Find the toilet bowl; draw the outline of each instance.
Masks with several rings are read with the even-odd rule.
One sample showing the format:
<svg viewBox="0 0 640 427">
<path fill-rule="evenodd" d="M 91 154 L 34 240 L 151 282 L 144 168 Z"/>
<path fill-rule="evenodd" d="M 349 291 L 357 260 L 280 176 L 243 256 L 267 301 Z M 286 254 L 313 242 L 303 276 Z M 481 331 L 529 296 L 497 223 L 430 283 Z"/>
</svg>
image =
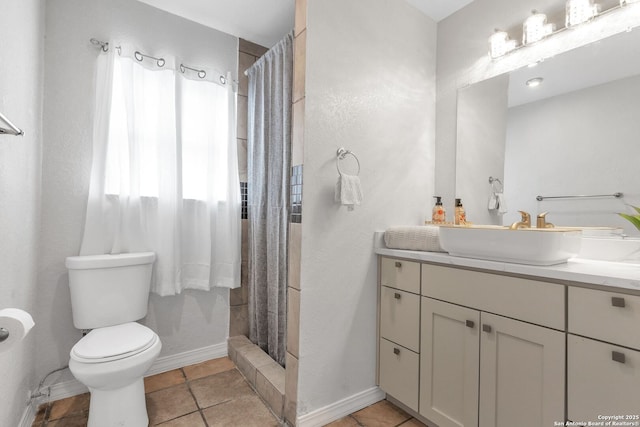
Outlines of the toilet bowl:
<svg viewBox="0 0 640 427">
<path fill-rule="evenodd" d="M 160 353 L 161 343 L 157 335 L 147 327 L 134 322 L 124 324 L 95 329 L 80 340 L 73 348 L 70 353 L 69 369 L 75 377 L 89 388 L 91 395 L 88 427 L 110 427 L 114 426 L 131 427 L 147 427 L 148 419 L 145 402 L 143 376 Z"/>
</svg>

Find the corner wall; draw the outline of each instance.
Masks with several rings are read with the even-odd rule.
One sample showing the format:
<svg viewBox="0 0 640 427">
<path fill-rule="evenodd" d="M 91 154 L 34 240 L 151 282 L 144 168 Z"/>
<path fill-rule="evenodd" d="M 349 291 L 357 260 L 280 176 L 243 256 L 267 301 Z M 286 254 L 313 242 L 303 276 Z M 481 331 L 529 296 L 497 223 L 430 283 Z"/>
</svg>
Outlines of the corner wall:
<svg viewBox="0 0 640 427">
<path fill-rule="evenodd" d="M 303 192 L 300 279 L 300 328 L 297 413 L 299 418 L 376 387 L 376 339 L 377 269 L 373 233 L 393 225 L 421 224 L 432 208 L 435 125 L 435 66 L 436 24 L 406 2 L 390 0 L 308 0 L 306 28 L 306 60 Z M 336 150 L 342 146 L 354 152 L 361 164 L 360 176 L 364 195 L 363 204 L 350 212 L 334 203 L 334 188 L 338 174 L 336 170 Z M 355 173 L 355 164 L 347 159 L 340 165 L 346 173 Z"/>
<path fill-rule="evenodd" d="M 126 0 L 47 0 L 46 28 L 44 124 L 42 222 L 38 279 L 38 319 L 41 326 L 38 331 L 37 378 L 68 363 L 70 349 L 82 335 L 73 327 L 67 274 L 64 264 L 65 257 L 78 254 L 83 229 L 91 165 L 95 59 L 98 54 L 97 49 L 89 43 L 89 38 L 122 40 L 133 44 L 148 54 L 176 54 L 195 65 L 210 66 L 221 71 L 230 71 L 237 77 L 238 39 L 234 37 L 167 13 L 136 1 Z M 186 291 L 177 296 L 165 297 L 151 296 L 148 315 L 143 322 L 158 333 L 163 344 L 161 357 L 171 356 L 226 342 L 229 329 L 229 293 L 227 289 L 218 288 L 211 291 Z M 60 381 L 60 376 L 51 377 L 49 382 Z M 69 380 L 73 377 L 67 373 L 61 380 Z"/>
<path fill-rule="evenodd" d="M 39 330 L 46 328 L 46 322 L 36 315 L 37 282 L 36 278 L 40 216 L 41 167 L 44 22 L 45 3 L 41 0 L 8 0 L 2 2 L 0 17 L 0 111 L 26 133 L 22 136 L 0 135 L 0 308 L 19 308 L 31 313 L 37 324 L 24 341 L 5 353 L 0 354 L 0 366 L 3 374 L 0 383 L 0 426 L 18 426 L 22 415 L 27 407 L 27 395 L 41 379 L 33 372 L 36 365 L 36 336 Z"/>
</svg>

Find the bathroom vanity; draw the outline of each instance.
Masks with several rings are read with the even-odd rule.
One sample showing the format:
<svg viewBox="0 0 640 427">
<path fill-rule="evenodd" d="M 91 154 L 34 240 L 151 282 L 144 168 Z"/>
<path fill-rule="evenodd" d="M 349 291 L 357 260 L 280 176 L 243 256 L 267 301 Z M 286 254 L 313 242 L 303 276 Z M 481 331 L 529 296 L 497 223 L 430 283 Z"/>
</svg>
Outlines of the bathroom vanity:
<svg viewBox="0 0 640 427">
<path fill-rule="evenodd" d="M 448 254 L 387 249 L 382 243 L 377 249 L 379 270 L 378 384 L 387 394 L 423 419 L 439 427 L 462 426 L 496 427 L 501 426 L 534 427 L 564 425 L 567 420 L 583 423 L 605 421 L 604 416 L 623 416 L 617 420 L 640 424 L 640 265 L 579 261 L 548 267 L 522 265 L 453 257 Z"/>
</svg>

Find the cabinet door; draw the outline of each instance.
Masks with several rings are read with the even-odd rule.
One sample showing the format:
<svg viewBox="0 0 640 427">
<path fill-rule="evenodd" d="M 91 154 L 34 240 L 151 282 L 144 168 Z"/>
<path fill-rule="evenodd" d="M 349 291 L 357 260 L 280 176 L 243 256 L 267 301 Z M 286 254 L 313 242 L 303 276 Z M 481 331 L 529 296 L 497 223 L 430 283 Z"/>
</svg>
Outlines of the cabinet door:
<svg viewBox="0 0 640 427">
<path fill-rule="evenodd" d="M 380 388 L 413 410 L 418 411 L 418 405 L 419 358 L 418 354 L 385 339 L 380 339 L 379 374 L 379 384 Z"/>
<path fill-rule="evenodd" d="M 578 422 L 600 421 L 597 416 L 606 415 L 621 415 L 631 417 L 620 421 L 640 422 L 640 407 L 640 352 L 585 338 L 569 335 L 568 340 L 567 382 L 568 390 L 568 419 Z"/>
<path fill-rule="evenodd" d="M 469 427 L 478 425 L 478 395 L 480 336 L 479 332 L 480 312 L 475 310 L 423 297 L 422 302 L 422 315 L 420 368 L 420 414 L 434 422 L 440 427 Z"/>
<path fill-rule="evenodd" d="M 553 426 L 555 422 L 564 422 L 565 374 L 565 333 L 483 312 L 481 316 L 480 396 L 479 423 L 480 427 L 528 427 Z"/>
</svg>

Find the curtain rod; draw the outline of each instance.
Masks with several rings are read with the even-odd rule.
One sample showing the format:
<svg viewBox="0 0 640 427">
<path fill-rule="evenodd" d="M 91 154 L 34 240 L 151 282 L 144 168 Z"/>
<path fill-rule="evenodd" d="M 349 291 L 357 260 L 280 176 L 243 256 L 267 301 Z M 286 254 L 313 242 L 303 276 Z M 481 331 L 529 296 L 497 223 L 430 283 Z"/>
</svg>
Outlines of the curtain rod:
<svg viewBox="0 0 640 427">
<path fill-rule="evenodd" d="M 162 68 L 166 62 L 164 58 L 158 58 L 135 50 L 134 57 L 137 61 L 142 62 L 146 58 L 155 60 L 158 67 Z M 180 72 L 184 74 L 188 70 L 196 72 L 199 78 L 204 79 L 207 74 L 205 70 L 192 67 L 181 63 L 179 67 Z M 95 38 L 91 38 L 90 43 L 101 48 L 102 52 L 108 52 L 109 48 L 109 42 L 102 41 Z M 219 76 L 219 80 L 222 85 L 227 84 L 227 79 L 223 73 L 218 72 Z M 121 46 L 117 46 L 116 48 L 119 54 L 121 53 Z M 238 80 L 232 80 L 233 83 L 238 84 Z"/>
</svg>

